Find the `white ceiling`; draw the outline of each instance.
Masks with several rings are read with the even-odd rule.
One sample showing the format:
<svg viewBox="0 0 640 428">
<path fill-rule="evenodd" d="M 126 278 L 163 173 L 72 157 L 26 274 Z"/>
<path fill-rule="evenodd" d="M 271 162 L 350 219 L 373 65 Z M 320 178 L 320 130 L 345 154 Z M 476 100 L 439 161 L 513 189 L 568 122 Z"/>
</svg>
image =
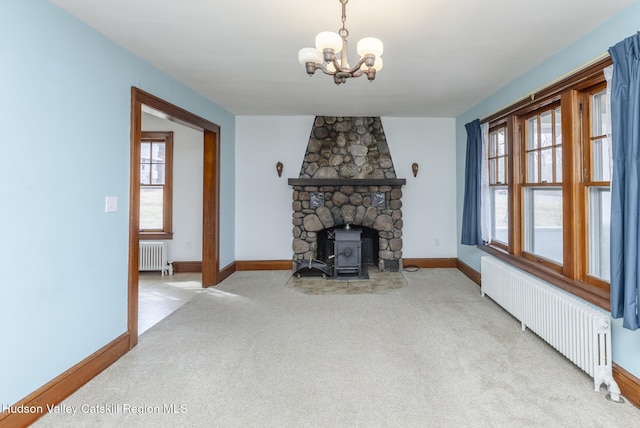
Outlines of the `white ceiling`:
<svg viewBox="0 0 640 428">
<path fill-rule="evenodd" d="M 384 67 L 372 83 L 364 77 L 349 80 L 345 85 L 336 86 L 331 77 L 318 72 L 312 77 L 307 76 L 303 66 L 296 61 L 299 48 L 313 46 L 315 35 L 321 31 L 336 31 L 340 28 L 341 4 L 335 0 L 49 0 L 119 44 L 234 114 L 241 115 L 324 115 L 347 116 L 455 117 L 542 61 L 569 45 L 630 4 L 633 0 L 379 0 L 351 0 L 347 5 L 347 28 L 350 33 L 350 63 L 356 62 L 355 44 L 361 37 L 374 36 L 384 41 Z"/>
</svg>

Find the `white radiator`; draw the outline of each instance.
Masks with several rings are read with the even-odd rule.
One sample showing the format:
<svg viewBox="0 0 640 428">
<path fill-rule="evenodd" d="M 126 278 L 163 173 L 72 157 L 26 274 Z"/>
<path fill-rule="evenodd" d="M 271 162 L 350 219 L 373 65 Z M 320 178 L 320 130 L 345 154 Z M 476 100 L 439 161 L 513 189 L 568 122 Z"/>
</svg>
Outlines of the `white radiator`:
<svg viewBox="0 0 640 428">
<path fill-rule="evenodd" d="M 594 379 L 594 387 L 597 392 L 603 382 L 607 387 L 612 401 L 620 401 L 620 390 L 612 375 L 611 322 L 609 315 L 589 306 L 549 285 L 492 257 L 484 256 L 481 261 L 482 295 L 486 294 L 521 322 L 523 332 L 527 327 L 565 356 Z"/>
<path fill-rule="evenodd" d="M 166 242 L 144 241 L 139 241 L 139 271 L 161 271 L 162 275 L 171 273 L 168 261 L 167 246 Z"/>
</svg>

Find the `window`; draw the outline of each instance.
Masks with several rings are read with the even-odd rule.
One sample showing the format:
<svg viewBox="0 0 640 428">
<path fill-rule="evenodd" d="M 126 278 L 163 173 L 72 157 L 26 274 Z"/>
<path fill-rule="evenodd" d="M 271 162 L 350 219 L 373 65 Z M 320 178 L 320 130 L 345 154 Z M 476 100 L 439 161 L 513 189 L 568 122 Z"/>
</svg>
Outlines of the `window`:
<svg viewBox="0 0 640 428">
<path fill-rule="evenodd" d="M 523 145 L 524 181 L 524 201 L 523 209 L 524 251 L 532 256 L 537 258 L 541 257 L 562 266 L 563 252 L 563 203 L 562 180 L 562 144 L 561 111 L 560 106 L 554 106 L 534 113 L 530 116 L 523 119 L 524 133 Z"/>
<path fill-rule="evenodd" d="M 506 249 L 508 242 L 508 164 L 506 134 L 506 125 L 489 130 L 488 168 L 489 166 L 489 181 L 491 204 L 491 235 L 494 243 L 501 246 Z"/>
<path fill-rule="evenodd" d="M 172 164 L 173 132 L 142 132 L 140 166 L 140 218 L 139 223 L 140 239 L 171 239 L 172 235 Z"/>
<path fill-rule="evenodd" d="M 606 97 L 606 85 L 599 85 L 584 94 L 584 103 L 587 107 L 588 118 L 585 133 L 588 137 L 585 142 L 585 163 L 587 167 L 585 179 L 585 185 L 587 197 L 587 247 L 588 251 L 586 272 L 589 276 L 588 280 L 599 285 L 610 280 L 609 248 L 610 244 L 610 216 L 611 200 L 610 183 L 612 170 L 610 133 Z"/>
<path fill-rule="evenodd" d="M 612 62 L 606 58 L 485 119 L 489 126 L 487 158 L 490 193 L 492 241 L 480 248 L 496 256 L 602 307 L 609 306 L 609 236 L 611 200 L 610 185 L 612 170 L 606 86 L 603 69 Z"/>
</svg>

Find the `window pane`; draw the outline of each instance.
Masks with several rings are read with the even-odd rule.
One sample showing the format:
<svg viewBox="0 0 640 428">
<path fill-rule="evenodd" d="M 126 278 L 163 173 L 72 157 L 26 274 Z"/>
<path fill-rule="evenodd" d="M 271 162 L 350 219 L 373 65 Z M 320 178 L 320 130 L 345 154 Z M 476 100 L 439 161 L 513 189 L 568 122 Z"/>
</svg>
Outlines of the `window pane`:
<svg viewBox="0 0 640 428">
<path fill-rule="evenodd" d="M 600 136 L 608 134 L 606 127 L 606 121 L 605 119 L 607 114 L 606 107 L 606 95 L 604 91 L 597 94 L 593 95 L 592 100 L 592 136 Z"/>
<path fill-rule="evenodd" d="M 502 129 L 498 130 L 497 137 L 497 148 L 498 146 L 497 154 L 501 156 L 505 155 L 506 151 L 505 142 L 504 128 L 500 128 Z"/>
<path fill-rule="evenodd" d="M 150 181 L 150 165 L 148 164 L 141 164 L 140 167 L 140 184 L 151 184 Z"/>
<path fill-rule="evenodd" d="M 527 154 L 527 182 L 532 183 L 538 183 L 538 152 L 536 151 Z"/>
<path fill-rule="evenodd" d="M 545 188 L 526 188 L 525 193 L 525 217 L 524 226 L 525 250 L 529 252 L 556 262 L 562 264 L 563 250 L 562 196 L 562 190 L 555 188 L 551 189 Z"/>
<path fill-rule="evenodd" d="M 528 128 L 527 135 L 527 149 L 532 149 L 538 147 L 538 128 L 537 124 L 538 124 L 537 116 L 529 119 L 528 121 L 527 130 Z"/>
<path fill-rule="evenodd" d="M 164 189 L 161 187 L 155 187 L 141 186 L 140 193 L 140 230 L 163 230 L 163 201 Z"/>
<path fill-rule="evenodd" d="M 498 182 L 501 183 L 506 183 L 505 174 L 505 158 L 498 158 Z"/>
<path fill-rule="evenodd" d="M 151 159 L 151 144 L 149 143 L 143 143 L 145 142 L 141 143 L 141 163 L 150 163 Z"/>
<path fill-rule="evenodd" d="M 541 161 L 541 182 L 546 182 L 550 183 L 553 182 L 553 164 L 552 149 L 548 148 L 550 149 L 545 149 L 540 151 Z"/>
<path fill-rule="evenodd" d="M 555 151 L 556 175 L 555 182 L 559 183 L 562 182 L 562 147 L 556 147 Z"/>
<path fill-rule="evenodd" d="M 589 204 L 589 263 L 588 274 L 597 277 L 606 281 L 610 281 L 610 261 L 609 257 L 610 245 L 610 216 L 611 196 L 609 187 L 591 187 L 588 192 Z"/>
<path fill-rule="evenodd" d="M 495 132 L 491 132 L 490 134 L 489 147 L 489 157 L 494 157 L 496 156 L 496 152 L 497 138 Z"/>
<path fill-rule="evenodd" d="M 555 111 L 555 140 L 556 138 L 555 144 L 557 145 L 561 145 L 562 143 L 562 138 L 561 113 L 561 109 L 559 106 Z"/>
<path fill-rule="evenodd" d="M 611 150 L 610 139 L 605 137 L 598 139 L 592 141 L 592 179 L 595 181 L 611 181 L 611 165 L 610 156 Z"/>
<path fill-rule="evenodd" d="M 151 177 L 152 183 L 150 184 L 165 184 L 165 165 L 163 164 L 154 164 L 150 166 L 152 166 L 151 173 Z"/>
<path fill-rule="evenodd" d="M 508 157 L 506 156 L 501 160 L 503 161 L 504 169 L 504 183 L 508 183 L 509 181 L 508 176 L 509 172 L 508 167 Z"/>
<path fill-rule="evenodd" d="M 492 187 L 492 212 L 493 210 L 492 232 L 493 240 L 508 245 L 508 191 L 506 187 Z"/>
<path fill-rule="evenodd" d="M 153 163 L 165 163 L 165 153 L 166 149 L 165 147 L 165 143 L 159 143 L 155 142 L 157 143 L 153 143 L 152 147 L 153 151 Z"/>
<path fill-rule="evenodd" d="M 540 115 L 541 135 L 541 139 L 540 143 L 541 147 L 547 147 L 552 145 L 553 141 L 552 112 L 548 111 Z"/>
<path fill-rule="evenodd" d="M 496 180 L 496 171 L 497 167 L 496 166 L 497 160 L 495 159 L 490 159 L 489 162 L 489 181 L 491 184 L 495 184 Z"/>
</svg>

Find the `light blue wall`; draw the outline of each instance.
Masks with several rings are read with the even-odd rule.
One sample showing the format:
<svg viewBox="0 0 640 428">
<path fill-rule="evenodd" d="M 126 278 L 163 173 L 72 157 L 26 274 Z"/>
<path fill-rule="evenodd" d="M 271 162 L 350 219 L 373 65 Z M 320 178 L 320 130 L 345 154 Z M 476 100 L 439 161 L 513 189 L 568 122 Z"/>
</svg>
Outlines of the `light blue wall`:
<svg viewBox="0 0 640 428">
<path fill-rule="evenodd" d="M 2 136 L 0 140 L 0 257 L 2 269 L 0 273 L 0 404 L 13 404 L 127 331 L 127 285 L 130 118 L 130 87 L 135 86 L 220 125 L 222 142 L 221 167 L 221 266 L 234 261 L 234 165 L 235 117 L 115 44 L 77 20 L 44 0 L 2 1 L 0 5 L 0 117 Z M 106 195 L 118 197 L 118 213 L 104 213 Z"/>
<path fill-rule="evenodd" d="M 618 42 L 636 33 L 640 28 L 640 1 L 637 1 L 623 11 L 556 55 L 542 63 L 460 116 L 456 118 L 457 192 L 458 234 L 458 259 L 480 272 L 480 257 L 487 254 L 475 248 L 459 244 L 461 235 L 462 209 L 464 190 L 464 174 L 466 150 L 466 133 L 464 125 L 477 118 L 485 117 L 527 95 L 531 92 L 607 52 L 608 48 Z M 632 332 L 622 329 L 621 322 L 615 321 L 613 332 L 613 355 L 614 361 L 637 377 L 640 377 L 640 331 Z"/>
</svg>

